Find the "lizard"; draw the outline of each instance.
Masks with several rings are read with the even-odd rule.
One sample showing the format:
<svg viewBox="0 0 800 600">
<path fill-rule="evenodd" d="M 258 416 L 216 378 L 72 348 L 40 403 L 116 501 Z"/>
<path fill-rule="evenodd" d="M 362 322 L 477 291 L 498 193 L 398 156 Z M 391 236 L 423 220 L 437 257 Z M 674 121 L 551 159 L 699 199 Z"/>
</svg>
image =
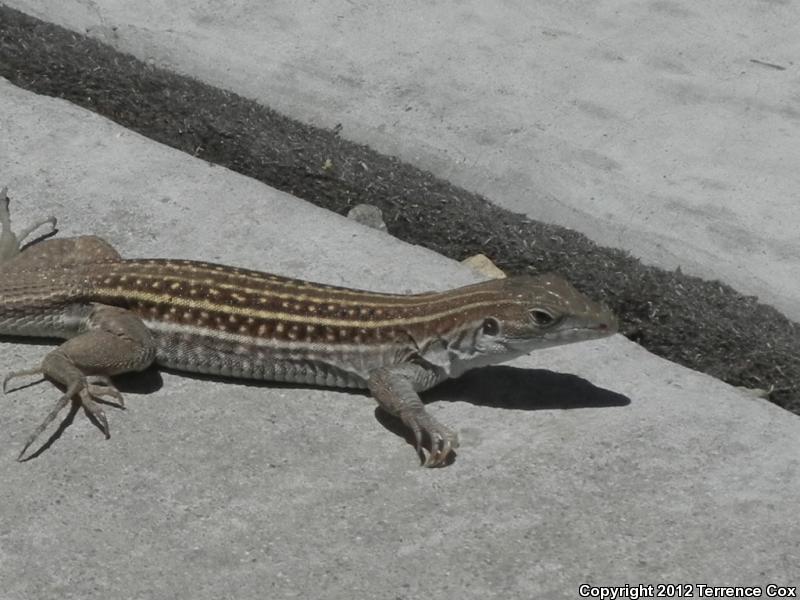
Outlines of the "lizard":
<svg viewBox="0 0 800 600">
<path fill-rule="evenodd" d="M 65 389 L 53 408 L 25 443 L 18 461 L 64 407 L 75 402 L 109 439 L 110 431 L 103 404 L 124 408 L 124 398 L 110 379 L 116 375 L 144 370 L 154 364 L 186 372 L 341 388 L 366 388 L 385 411 L 400 419 L 413 433 L 417 454 L 425 467 L 444 466 L 459 445 L 457 432 L 438 422 L 426 409 L 418 394 L 474 368 L 503 362 L 541 348 L 609 336 L 617 331 L 617 319 L 606 307 L 589 299 L 559 275 L 521 275 L 486 281 L 449 290 L 410 294 L 381 293 L 310 282 L 253 270 L 194 260 L 153 258 L 124 259 L 106 240 L 92 235 L 50 240 L 58 223 L 54 217 L 41 220 L 17 234 L 13 233 L 6 187 L 0 193 L 0 334 L 65 339 L 34 368 L 10 372 L 3 381 L 3 392 L 13 378 L 38 374 Z M 33 231 L 48 224 L 52 230 L 26 246 L 22 243 Z"/>
</svg>

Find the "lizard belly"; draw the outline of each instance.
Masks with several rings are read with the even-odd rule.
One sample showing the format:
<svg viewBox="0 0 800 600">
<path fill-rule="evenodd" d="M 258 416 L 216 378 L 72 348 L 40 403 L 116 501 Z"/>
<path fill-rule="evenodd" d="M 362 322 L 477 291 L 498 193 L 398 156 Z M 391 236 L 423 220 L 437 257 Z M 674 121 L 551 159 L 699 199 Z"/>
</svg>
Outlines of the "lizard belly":
<svg viewBox="0 0 800 600">
<path fill-rule="evenodd" d="M 39 337 L 71 338 L 81 332 L 92 309 L 91 304 L 76 304 L 24 307 L 0 304 L 0 334 Z"/>
<path fill-rule="evenodd" d="M 195 373 L 334 387 L 365 388 L 371 370 L 392 363 L 395 353 L 391 347 L 377 349 L 354 345 L 338 347 L 321 345 L 313 346 L 300 342 L 289 342 L 230 334 L 210 333 L 189 329 L 183 330 L 154 323 L 146 323 L 153 334 L 157 345 L 156 363 L 166 367 Z"/>
</svg>

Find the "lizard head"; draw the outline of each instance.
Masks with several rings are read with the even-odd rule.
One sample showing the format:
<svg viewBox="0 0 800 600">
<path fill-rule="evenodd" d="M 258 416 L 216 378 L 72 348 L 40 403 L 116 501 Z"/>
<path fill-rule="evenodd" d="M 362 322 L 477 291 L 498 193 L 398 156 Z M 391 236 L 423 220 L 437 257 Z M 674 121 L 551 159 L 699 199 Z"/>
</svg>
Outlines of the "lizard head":
<svg viewBox="0 0 800 600">
<path fill-rule="evenodd" d="M 477 341 L 483 352 L 493 354 L 513 353 L 518 354 L 526 353 L 536 349 L 610 336 L 618 330 L 617 320 L 608 308 L 591 300 L 560 276 L 548 274 L 536 276 L 519 276 L 483 283 L 496 293 L 496 303 L 486 311 Z"/>
</svg>

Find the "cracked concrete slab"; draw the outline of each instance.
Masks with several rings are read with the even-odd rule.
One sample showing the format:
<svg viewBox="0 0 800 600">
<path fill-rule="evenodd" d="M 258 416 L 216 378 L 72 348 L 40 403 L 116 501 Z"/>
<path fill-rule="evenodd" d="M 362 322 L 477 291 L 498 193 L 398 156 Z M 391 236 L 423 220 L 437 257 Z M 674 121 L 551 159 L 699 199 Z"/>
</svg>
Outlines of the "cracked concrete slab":
<svg viewBox="0 0 800 600">
<path fill-rule="evenodd" d="M 657 358 L 618 335 L 605 340 L 539 352 L 504 366 L 476 371 L 430 395 L 434 415 L 461 431 L 462 445 L 455 463 L 446 469 L 423 470 L 395 425 L 376 415 L 373 401 L 363 394 L 289 386 L 261 385 L 152 372 L 123 380 L 128 409 L 109 414 L 113 436 L 108 441 L 80 414 L 45 453 L 24 465 L 13 461 L 27 434 L 55 401 L 57 391 L 47 383 L 4 396 L 0 434 L 0 576 L 3 600 L 35 598 L 175 598 L 352 597 L 576 598 L 581 584 L 713 583 L 720 585 L 798 585 L 800 554 L 796 501 L 800 491 L 800 418 L 723 383 Z M 415 291 L 460 285 L 476 278 L 466 267 L 319 209 L 239 175 L 159 145 L 63 101 L 36 96 L 0 81 L 2 183 L 8 184 L 17 224 L 51 213 L 59 216 L 61 235 L 99 233 L 127 255 L 207 259 L 335 283 L 382 290 Z M 49 347 L 3 340 L 0 346 L 6 369 L 33 365 Z"/>
</svg>

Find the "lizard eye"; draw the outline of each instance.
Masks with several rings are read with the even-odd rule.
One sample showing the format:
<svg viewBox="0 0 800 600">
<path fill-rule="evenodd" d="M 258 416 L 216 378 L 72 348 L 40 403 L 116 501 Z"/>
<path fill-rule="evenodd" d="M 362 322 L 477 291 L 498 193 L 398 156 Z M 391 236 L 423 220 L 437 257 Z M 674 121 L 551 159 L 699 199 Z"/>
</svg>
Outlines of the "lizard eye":
<svg viewBox="0 0 800 600">
<path fill-rule="evenodd" d="M 541 326 L 547 326 L 553 323 L 555 319 L 551 314 L 543 310 L 539 309 L 535 309 L 530 311 L 531 317 L 535 324 Z"/>
<path fill-rule="evenodd" d="M 484 320 L 482 328 L 483 329 L 483 333 L 490 336 L 494 336 L 498 335 L 500 328 L 500 324 L 496 319 L 492 318 L 488 318 Z"/>
</svg>

